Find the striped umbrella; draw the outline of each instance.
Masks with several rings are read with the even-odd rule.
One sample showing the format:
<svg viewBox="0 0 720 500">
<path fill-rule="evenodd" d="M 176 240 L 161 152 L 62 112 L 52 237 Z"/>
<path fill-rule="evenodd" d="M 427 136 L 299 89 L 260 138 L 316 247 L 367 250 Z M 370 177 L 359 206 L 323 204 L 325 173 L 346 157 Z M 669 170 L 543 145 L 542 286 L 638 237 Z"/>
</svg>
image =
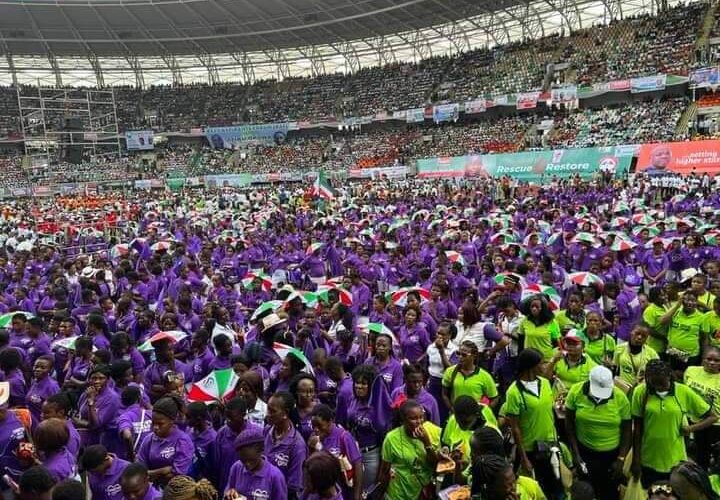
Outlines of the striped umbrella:
<svg viewBox="0 0 720 500">
<path fill-rule="evenodd" d="M 277 342 L 273 343 L 273 349 L 278 355 L 282 360 L 289 355 L 295 356 L 298 359 L 303 362 L 305 366 L 304 371 L 314 375 L 314 371 L 310 362 L 306 357 L 302 351 L 294 347 L 284 344 Z"/>
<path fill-rule="evenodd" d="M 116 260 L 121 259 L 119 258 L 125 257 L 129 254 L 131 250 L 129 244 L 118 244 L 113 246 L 110 250 L 109 254 L 111 259 Z"/>
<path fill-rule="evenodd" d="M 603 280 L 597 275 L 593 273 L 587 272 L 576 272 L 568 274 L 568 279 L 573 283 L 580 286 L 604 286 Z"/>
<path fill-rule="evenodd" d="M 215 370 L 199 381 L 192 384 L 187 394 L 188 401 L 193 402 L 202 402 L 208 404 L 226 401 L 232 398 L 235 394 L 235 388 L 239 379 L 232 367 L 227 369 Z"/>
<path fill-rule="evenodd" d="M 637 243 L 621 238 L 616 238 L 612 244 L 609 250 L 616 251 L 622 251 L 629 250 L 637 246 Z"/>
<path fill-rule="evenodd" d="M 310 255 L 323 248 L 324 244 L 321 242 L 315 242 L 308 246 L 307 250 L 306 251 L 306 255 Z"/>
<path fill-rule="evenodd" d="M 142 352 L 146 352 L 154 350 L 152 343 L 162 340 L 168 340 L 172 343 L 176 343 L 181 341 L 187 337 L 187 333 L 180 331 L 174 330 L 176 331 L 165 331 L 157 332 L 152 336 L 145 342 L 138 347 L 138 350 Z"/>
<path fill-rule="evenodd" d="M 406 307 L 407 303 L 407 297 L 409 293 L 414 292 L 418 294 L 420 298 L 421 304 L 429 303 L 432 297 L 430 292 L 424 288 L 418 287 L 406 287 L 391 293 L 391 301 L 397 306 L 402 307 Z"/>
<path fill-rule="evenodd" d="M 329 303 L 329 293 L 332 289 L 337 292 L 341 303 L 347 306 L 352 306 L 353 300 L 351 292 L 347 290 L 336 285 L 319 285 L 317 289 L 317 294 L 318 298 L 326 303 Z"/>
<path fill-rule="evenodd" d="M 248 272 L 242 280 L 243 288 L 249 289 L 253 282 L 257 279 L 261 280 L 261 288 L 265 291 L 270 291 L 272 287 L 272 281 L 271 277 L 266 274 L 262 273 Z"/>
<path fill-rule="evenodd" d="M 635 224 L 639 224 L 646 225 L 653 223 L 654 221 L 653 217 L 652 217 L 646 213 L 640 213 L 632 216 L 632 220 Z"/>
<path fill-rule="evenodd" d="M 457 262 L 461 264 L 463 266 L 467 265 L 466 264 L 464 257 L 459 252 L 455 251 L 445 251 L 445 253 L 448 259 L 451 263 L 455 263 Z"/>
<path fill-rule="evenodd" d="M 0 328 L 7 328 L 9 327 L 14 316 L 20 314 L 24 315 L 26 319 L 30 319 L 36 317 L 32 313 L 21 311 L 14 311 L 0 315 Z"/>
<path fill-rule="evenodd" d="M 254 321 L 261 315 L 269 311 L 273 312 L 278 310 L 283 306 L 284 302 L 280 300 L 271 300 L 263 303 L 257 308 L 255 310 L 250 317 L 250 321 Z"/>
<path fill-rule="evenodd" d="M 553 287 L 536 284 L 530 284 L 522 288 L 521 300 L 524 300 L 532 296 L 540 294 L 544 295 L 547 299 L 551 310 L 559 310 L 562 298 L 559 293 Z"/>
</svg>

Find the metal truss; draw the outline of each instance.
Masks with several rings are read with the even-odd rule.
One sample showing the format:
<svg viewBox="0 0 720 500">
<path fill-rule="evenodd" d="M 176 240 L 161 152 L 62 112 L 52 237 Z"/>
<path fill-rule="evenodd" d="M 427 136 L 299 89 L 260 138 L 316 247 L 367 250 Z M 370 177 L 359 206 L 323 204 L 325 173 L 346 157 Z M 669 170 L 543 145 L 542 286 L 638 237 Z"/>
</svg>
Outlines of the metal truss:
<svg viewBox="0 0 720 500">
<path fill-rule="evenodd" d="M 95 55 L 88 44 L 84 42 L 85 58 L 71 67 L 66 64 L 67 58 L 55 58 L 47 40 L 41 40 L 47 49 L 45 66 L 34 57 L 11 54 L 4 43 L 4 34 L 0 32 L 0 51 L 4 51 L 6 65 L 0 57 L 0 84 L 27 83 L 34 81 L 49 85 L 62 86 L 64 75 L 78 71 L 84 60 L 86 79 L 81 85 L 103 87 L 109 82 L 130 82 L 139 87 L 160 83 L 182 84 L 231 82 L 250 83 L 264 79 L 281 79 L 299 76 L 311 77 L 334 72 L 353 73 L 364 67 L 400 62 L 412 62 L 435 56 L 455 54 L 478 48 L 496 46 L 523 39 L 535 39 L 557 33 L 566 35 L 597 23 L 606 24 L 612 21 L 643 13 L 656 13 L 679 2 L 675 0 L 538 0 L 517 4 L 500 0 L 492 12 L 455 21 L 439 17 L 436 25 L 422 29 L 410 29 L 417 19 L 401 19 L 402 15 L 413 16 L 411 8 L 400 13 L 391 11 L 383 14 L 399 25 L 408 27 L 407 31 L 391 35 L 378 34 L 366 38 L 308 46 L 294 30 L 288 32 L 297 38 L 297 49 L 271 48 L 259 51 L 246 51 L 230 36 L 217 35 L 227 48 L 225 53 L 211 53 L 180 28 L 175 28 L 171 39 L 153 39 L 151 30 L 128 9 L 128 13 L 136 22 L 136 28 L 151 45 L 152 58 L 135 53 L 130 46 L 133 40 L 119 39 L 111 27 L 98 15 L 101 29 L 122 48 L 121 58 L 106 58 Z M 196 50 L 195 56 L 173 54 L 171 40 L 190 40 Z M 183 5 L 194 13 L 198 23 L 212 33 L 212 26 L 189 0 Z M 357 16 L 350 15 L 344 20 L 350 33 L 361 27 L 358 20 L 362 13 L 362 5 L 357 5 Z M 317 23 L 317 31 L 336 39 L 338 26 Z M 252 0 L 238 0 L 260 18 L 264 15 Z M 272 33 L 259 33 L 256 39 L 272 48 Z M 294 20 L 302 20 L 302 14 L 288 7 L 288 15 Z M 436 4 L 449 8 L 452 0 L 431 0 Z M 228 20 L 239 25 L 241 21 L 228 11 Z M 169 21 L 161 9 L 157 9 L 158 15 Z M 325 0 L 317 4 L 330 10 Z M 74 26 L 68 21 L 71 31 L 79 36 Z"/>
</svg>

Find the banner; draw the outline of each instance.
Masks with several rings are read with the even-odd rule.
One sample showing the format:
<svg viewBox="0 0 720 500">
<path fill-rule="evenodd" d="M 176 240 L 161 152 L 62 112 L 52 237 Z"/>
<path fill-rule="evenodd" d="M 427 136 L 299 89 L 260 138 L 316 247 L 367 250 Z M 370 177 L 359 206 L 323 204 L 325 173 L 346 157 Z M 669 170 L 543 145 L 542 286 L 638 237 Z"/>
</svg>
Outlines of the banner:
<svg viewBox="0 0 720 500">
<path fill-rule="evenodd" d="M 690 72 L 689 81 L 692 86 L 701 87 L 708 87 L 720 84 L 720 68 L 716 67 L 709 67 L 707 68 L 703 68 L 696 70 Z"/>
<path fill-rule="evenodd" d="M 419 178 L 443 177 L 496 177 L 509 176 L 523 181 L 538 183 L 550 181 L 554 177 L 567 177 L 577 174 L 586 179 L 591 177 L 597 171 L 604 169 L 614 170 L 617 175 L 627 173 L 633 157 L 613 147 L 604 147 L 515 153 L 432 158 L 417 160 Z"/>
<path fill-rule="evenodd" d="M 182 190 L 185 184 L 185 178 L 180 177 L 182 178 L 171 178 L 167 179 L 166 183 L 168 188 L 173 191 L 177 191 Z"/>
<path fill-rule="evenodd" d="M 602 92 L 613 91 L 617 92 L 622 91 L 626 91 L 630 90 L 631 86 L 631 81 L 627 79 L 623 80 L 619 80 L 608 82 L 604 82 L 596 83 L 592 85 L 592 90 L 598 92 Z"/>
<path fill-rule="evenodd" d="M 517 94 L 516 108 L 520 110 L 521 109 L 532 109 L 537 107 L 537 103 L 541 92 L 536 91 L 534 92 L 526 92 Z"/>
<path fill-rule="evenodd" d="M 450 121 L 457 121 L 459 117 L 459 104 L 455 103 L 449 104 L 437 105 L 433 107 L 433 119 L 435 123 Z"/>
<path fill-rule="evenodd" d="M 377 179 L 380 178 L 404 178 L 407 174 L 407 166 L 394 166 L 392 167 L 380 167 L 376 168 L 354 169 L 348 170 L 347 177 L 356 179 L 361 178 Z"/>
<path fill-rule="evenodd" d="M 154 134 L 152 130 L 143 130 L 141 131 L 128 131 L 125 133 L 126 143 L 126 148 L 129 150 L 154 150 L 153 138 L 154 140 Z"/>
<path fill-rule="evenodd" d="M 497 106 L 505 106 L 509 104 L 509 100 L 508 95 L 504 94 L 500 95 L 496 95 L 489 101 L 493 104 L 488 103 L 486 107 Z"/>
<path fill-rule="evenodd" d="M 464 110 L 466 114 L 480 113 L 485 112 L 487 108 L 486 104 L 486 100 L 483 98 L 472 100 L 473 101 L 467 101 L 464 106 Z"/>
<path fill-rule="evenodd" d="M 297 128 L 297 123 L 293 124 L 286 122 L 281 123 L 260 124 L 219 127 L 206 127 L 204 131 L 209 144 L 216 149 L 233 149 L 242 143 L 250 141 L 257 141 L 267 143 L 281 144 L 285 142 L 286 136 L 289 130 L 293 130 Z"/>
<path fill-rule="evenodd" d="M 667 75 L 663 74 L 658 75 L 631 79 L 631 93 L 639 93 L 651 91 L 661 90 L 666 87 L 667 79 Z"/>
<path fill-rule="evenodd" d="M 240 187 L 250 185 L 253 181 L 253 174 L 229 174 L 227 175 L 209 175 L 204 177 L 206 187 L 212 188 L 227 187 Z"/>
<path fill-rule="evenodd" d="M 720 140 L 706 140 L 702 141 L 643 144 L 640 148 L 638 156 L 637 171 L 652 175 L 661 175 L 665 172 L 669 171 L 685 175 L 695 172 L 701 174 L 706 172 L 712 175 L 720 174 Z"/>
<path fill-rule="evenodd" d="M 578 90 L 576 85 L 567 85 L 565 86 L 551 89 L 551 101 L 553 105 L 558 104 L 563 104 L 576 102 L 578 99 Z"/>
<path fill-rule="evenodd" d="M 424 108 L 415 108 L 406 110 L 406 123 L 414 123 L 423 122 L 425 118 L 424 113 L 425 112 Z"/>
</svg>

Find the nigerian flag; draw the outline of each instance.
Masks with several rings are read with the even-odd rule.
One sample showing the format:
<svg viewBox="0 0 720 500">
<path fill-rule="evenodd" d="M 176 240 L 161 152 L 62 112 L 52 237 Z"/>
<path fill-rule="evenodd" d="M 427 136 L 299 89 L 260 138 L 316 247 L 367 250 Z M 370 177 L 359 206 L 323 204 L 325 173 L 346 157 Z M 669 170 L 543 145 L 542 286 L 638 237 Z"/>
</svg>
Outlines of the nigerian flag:
<svg viewBox="0 0 720 500">
<path fill-rule="evenodd" d="M 323 170 L 319 171 L 315 181 L 313 185 L 312 194 L 315 197 L 319 197 L 327 199 L 331 199 L 335 198 L 335 191 L 332 187 L 327 179 Z"/>
</svg>

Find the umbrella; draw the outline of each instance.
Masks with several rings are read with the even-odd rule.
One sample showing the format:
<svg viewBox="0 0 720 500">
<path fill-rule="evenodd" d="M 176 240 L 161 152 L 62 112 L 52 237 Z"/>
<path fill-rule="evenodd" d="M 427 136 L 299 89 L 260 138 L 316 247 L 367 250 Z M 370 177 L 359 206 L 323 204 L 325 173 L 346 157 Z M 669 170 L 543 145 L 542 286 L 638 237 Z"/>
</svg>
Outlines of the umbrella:
<svg viewBox="0 0 720 500">
<path fill-rule="evenodd" d="M 665 248 L 669 247 L 672 243 L 672 239 L 667 238 L 655 237 L 651 239 L 645 244 L 646 249 L 647 248 L 653 248 L 657 243 L 661 244 Z"/>
<path fill-rule="evenodd" d="M 309 373 L 315 375 L 311 364 L 302 351 L 294 347 L 283 344 L 276 341 L 273 345 L 273 349 L 278 355 L 282 359 L 291 354 L 304 363 L 305 367 L 305 371 Z"/>
<path fill-rule="evenodd" d="M 150 247 L 153 252 L 165 251 L 169 250 L 172 244 L 172 242 L 166 241 L 160 241 L 155 243 Z"/>
<path fill-rule="evenodd" d="M 72 336 L 70 337 L 63 338 L 55 341 L 51 344 L 53 348 L 63 348 L 69 350 L 75 350 L 75 346 L 76 340 L 81 336 Z"/>
<path fill-rule="evenodd" d="M 416 287 L 406 287 L 408 288 L 403 288 L 391 293 L 391 301 L 396 305 L 404 308 L 407 304 L 407 297 L 409 293 L 414 292 L 419 294 L 421 303 L 424 304 L 430 301 L 432 296 L 430 292 L 424 288 Z"/>
<path fill-rule="evenodd" d="M 624 239 L 620 238 L 616 238 L 612 245 L 611 244 L 610 250 L 615 251 L 622 251 L 629 250 L 637 246 L 637 244 L 631 241 Z"/>
<path fill-rule="evenodd" d="M 536 284 L 531 284 L 526 286 L 522 289 L 521 300 L 524 300 L 532 296 L 539 294 L 545 295 L 547 299 L 551 310 L 558 310 L 562 301 L 560 294 L 553 287 Z"/>
<path fill-rule="evenodd" d="M 269 311 L 273 312 L 279 309 L 283 306 L 284 302 L 280 300 L 271 300 L 263 303 L 257 308 L 255 310 L 250 317 L 250 321 L 254 321 L 261 315 Z"/>
<path fill-rule="evenodd" d="M 637 235 L 641 233 L 642 231 L 647 229 L 651 237 L 652 236 L 656 236 L 660 234 L 660 230 L 655 226 L 637 226 L 632 230 L 633 234 Z"/>
<path fill-rule="evenodd" d="M 560 232 L 555 232 L 551 234 L 550 234 L 545 242 L 546 246 L 551 246 L 555 244 L 558 240 L 562 241 L 562 236 L 564 235 Z"/>
<path fill-rule="evenodd" d="M 116 260 L 129 255 L 130 251 L 130 246 L 127 244 L 117 244 L 110 249 L 110 255 L 111 259 Z"/>
<path fill-rule="evenodd" d="M 612 227 L 617 228 L 627 225 L 630 221 L 631 220 L 626 217 L 616 217 L 612 219 L 610 223 Z"/>
<path fill-rule="evenodd" d="M 180 342 L 187 337 L 187 333 L 180 331 L 177 330 L 173 331 L 165 331 L 157 332 L 152 336 L 145 342 L 138 347 L 138 350 L 144 352 L 150 351 L 154 349 L 152 343 L 162 340 L 168 340 L 172 343 Z"/>
<path fill-rule="evenodd" d="M 272 281 L 271 277 L 266 274 L 262 273 L 248 272 L 242 280 L 243 286 L 247 289 L 249 289 L 253 282 L 257 279 L 261 279 L 261 288 L 265 291 L 270 291 L 272 287 Z"/>
<path fill-rule="evenodd" d="M 237 383 L 239 378 L 232 368 L 215 370 L 199 381 L 192 384 L 187 394 L 188 401 L 193 402 L 203 402 L 207 404 L 229 400 L 234 396 Z"/>
<path fill-rule="evenodd" d="M 320 242 L 315 242 L 317 243 L 313 243 L 308 247 L 306 251 L 306 255 L 310 255 L 319 250 L 324 246 L 324 244 Z"/>
<path fill-rule="evenodd" d="M 511 276 L 515 278 L 519 284 L 524 285 L 525 281 L 521 276 L 515 273 L 505 272 L 507 273 L 502 273 L 495 276 L 494 280 L 496 284 L 501 286 L 505 286 L 507 278 Z"/>
<path fill-rule="evenodd" d="M 502 232 L 496 233 L 491 236 L 489 242 L 494 245 L 514 243 L 516 240 L 514 235 Z"/>
<path fill-rule="evenodd" d="M 705 240 L 706 244 L 713 246 L 718 246 L 719 239 L 718 236 L 720 236 L 720 232 L 716 231 L 710 231 L 704 235 Z"/>
<path fill-rule="evenodd" d="M 345 289 L 335 285 L 319 285 L 317 291 L 317 296 L 321 301 L 322 299 L 325 303 L 329 303 L 329 293 L 331 289 L 337 291 L 339 298 L 341 303 L 347 306 L 352 306 L 353 300 L 351 292 Z"/>
<path fill-rule="evenodd" d="M 580 286 L 592 286 L 599 285 L 600 287 L 604 286 L 603 280 L 597 275 L 592 273 L 586 272 L 577 272 L 568 274 L 568 279 L 573 283 Z"/>
<path fill-rule="evenodd" d="M 380 334 L 389 336 L 392 339 L 393 347 L 396 348 L 399 346 L 397 339 L 393 332 L 385 325 L 381 323 L 377 323 L 369 322 L 367 326 L 368 331 L 377 334 L 375 335 L 380 335 Z"/>
<path fill-rule="evenodd" d="M 640 213 L 632 216 L 632 221 L 637 224 L 640 224 L 645 225 L 650 224 L 654 222 L 654 220 L 651 216 L 646 213 Z"/>
<path fill-rule="evenodd" d="M 13 316 L 20 314 L 22 314 L 28 319 L 35 317 L 32 313 L 21 311 L 14 311 L 16 312 L 11 312 L 4 314 L 0 316 L 0 328 L 7 328 L 10 326 Z"/>
<path fill-rule="evenodd" d="M 459 263 L 463 266 L 467 265 L 466 264 L 464 257 L 459 252 L 455 251 L 446 251 L 445 253 L 448 259 L 451 263 Z"/>
<path fill-rule="evenodd" d="M 570 240 L 574 243 L 587 243 L 593 245 L 597 245 L 597 238 L 590 233 L 586 232 L 579 232 Z"/>
<path fill-rule="evenodd" d="M 427 218 L 430 214 L 429 210 L 424 209 L 420 209 L 412 214 L 412 219 L 415 220 L 420 217 L 424 219 L 425 218 Z"/>
</svg>

